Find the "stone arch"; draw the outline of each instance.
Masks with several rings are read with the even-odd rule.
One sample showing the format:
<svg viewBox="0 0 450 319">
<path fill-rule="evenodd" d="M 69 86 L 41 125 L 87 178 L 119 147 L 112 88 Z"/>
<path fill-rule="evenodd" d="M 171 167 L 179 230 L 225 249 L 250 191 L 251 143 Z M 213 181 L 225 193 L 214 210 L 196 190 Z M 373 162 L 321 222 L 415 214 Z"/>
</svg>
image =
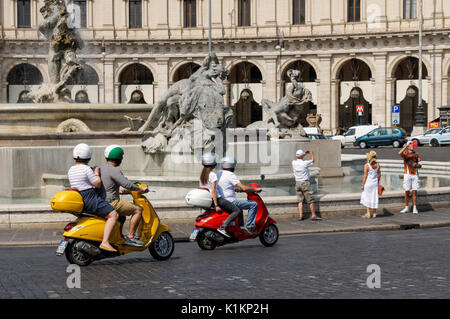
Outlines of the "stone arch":
<svg viewBox="0 0 450 319">
<path fill-rule="evenodd" d="M 43 78 L 42 74 L 39 69 L 35 66 L 31 64 L 27 63 L 19 63 L 10 68 L 6 73 L 6 80 L 8 83 L 8 85 L 24 85 L 22 84 L 37 85 L 43 83 Z"/>
<path fill-rule="evenodd" d="M 254 65 L 258 68 L 261 73 L 262 80 L 263 82 L 266 77 L 265 74 L 265 69 L 259 62 L 252 60 L 243 59 L 239 59 L 230 63 L 230 64 L 226 66 L 226 68 L 230 73 L 231 75 L 231 71 L 239 64 L 245 62 L 250 63 Z M 230 79 L 229 77 L 228 79 Z"/>
<path fill-rule="evenodd" d="M 395 58 L 388 66 L 387 73 L 390 77 L 394 78 L 395 72 L 399 65 L 407 58 L 412 57 L 418 59 L 419 59 L 419 56 L 414 54 L 410 54 L 412 55 L 402 55 Z M 432 70 L 431 64 L 430 63 L 427 59 L 423 58 L 422 61 L 428 73 L 428 70 Z"/>
<path fill-rule="evenodd" d="M 97 70 L 95 68 L 88 64 L 83 64 L 83 72 L 77 74 L 77 76 L 75 79 L 71 79 L 68 81 L 68 85 L 73 85 L 77 84 L 82 85 L 98 85 L 100 80 Z"/>
<path fill-rule="evenodd" d="M 288 60 L 283 63 L 281 68 L 282 70 L 282 74 L 285 74 L 289 68 L 292 64 L 298 61 L 302 61 L 309 64 L 313 69 L 316 75 L 316 80 L 320 79 L 318 77 L 320 68 L 318 66 L 315 62 L 309 59 L 305 58 L 293 58 Z"/>
<path fill-rule="evenodd" d="M 16 67 L 22 64 L 27 64 L 32 66 L 38 69 L 41 75 L 43 80 L 42 83 L 45 83 L 49 81 L 48 75 L 45 68 L 42 68 L 42 66 L 38 64 L 37 65 L 26 62 L 22 62 L 14 63 L 14 59 L 10 64 L 5 63 L 4 65 L 4 69 L 5 71 L 2 76 L 3 77 L 2 81 L 7 82 L 7 78 L 9 73 Z"/>
<path fill-rule="evenodd" d="M 153 67 L 149 64 L 141 61 L 128 61 L 130 62 L 126 62 L 120 65 L 115 72 L 114 80 L 116 84 L 120 82 L 120 77 L 124 70 L 125 70 L 129 67 L 134 64 L 139 64 L 144 66 L 152 73 L 154 82 L 155 84 L 157 81 L 157 80 L 155 76 L 157 74 Z"/>
<path fill-rule="evenodd" d="M 396 104 L 400 105 L 400 121 L 399 126 L 406 130 L 408 135 L 412 133 L 416 120 L 416 115 L 419 103 L 419 92 L 418 88 L 419 72 L 419 57 L 412 55 L 408 55 L 395 59 L 391 64 L 392 68 L 389 71 L 391 76 L 395 81 L 395 85 L 392 94 L 392 99 Z M 426 82 L 423 82 L 422 98 L 421 103 L 424 111 L 425 123 L 428 123 L 428 94 L 430 87 L 426 85 Z M 429 74 L 429 69 L 426 64 L 426 60 L 423 60 L 422 66 L 423 75 L 422 79 L 425 81 Z"/>
<path fill-rule="evenodd" d="M 174 83 L 182 79 L 188 78 L 190 75 L 186 77 L 187 76 L 183 76 L 177 74 L 183 70 L 183 68 L 188 67 L 192 67 L 192 72 L 191 74 L 195 72 L 197 69 L 201 67 L 201 63 L 192 61 L 182 61 L 173 66 L 169 74 L 169 78 L 172 83 Z"/>
<path fill-rule="evenodd" d="M 349 57 L 340 60 L 335 66 L 333 71 L 333 75 L 340 85 L 336 91 L 338 104 L 337 117 L 338 121 L 337 124 L 340 129 L 347 129 L 352 126 L 359 125 L 366 125 L 372 123 L 372 112 L 373 92 L 372 79 L 375 70 L 366 59 L 355 57 Z M 362 105 L 365 112 L 360 113 L 355 110 Z"/>
<path fill-rule="evenodd" d="M 241 62 L 233 65 L 229 70 L 230 74 L 229 73 L 228 80 L 232 83 L 261 83 L 263 80 L 263 75 L 261 69 L 255 64 L 251 62 L 247 61 L 241 61 Z M 238 80 L 242 74 L 243 80 L 238 82 Z"/>
<path fill-rule="evenodd" d="M 350 61 L 354 59 L 359 60 L 365 63 L 368 67 L 371 72 L 372 75 L 376 73 L 373 72 L 375 71 L 375 67 L 372 62 L 365 58 L 366 57 L 354 56 L 349 56 L 351 57 L 346 57 L 342 58 L 333 65 L 331 75 L 332 73 L 332 80 L 338 79 L 339 74 L 343 67 Z"/>
<path fill-rule="evenodd" d="M 155 81 L 153 73 L 151 69 L 145 64 L 137 62 L 132 62 L 134 63 L 129 63 L 124 67 L 120 69 L 120 73 L 118 73 L 118 82 L 120 86 L 119 95 L 119 101 L 122 103 L 134 103 L 134 98 L 132 97 L 140 95 L 145 98 L 144 103 L 150 102 L 151 104 L 153 101 L 153 85 Z M 143 101 L 140 98 L 139 101 Z"/>
</svg>

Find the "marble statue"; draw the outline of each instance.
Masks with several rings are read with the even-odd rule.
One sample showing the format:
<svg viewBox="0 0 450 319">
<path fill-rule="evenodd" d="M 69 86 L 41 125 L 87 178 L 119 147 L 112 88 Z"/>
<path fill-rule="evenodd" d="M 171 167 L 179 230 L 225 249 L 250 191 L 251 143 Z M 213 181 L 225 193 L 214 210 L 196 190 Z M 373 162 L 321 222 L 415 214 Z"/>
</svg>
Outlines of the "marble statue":
<svg viewBox="0 0 450 319">
<path fill-rule="evenodd" d="M 70 92 L 66 87 L 67 82 L 83 69 L 76 55 L 76 51 L 83 48 L 83 42 L 77 30 L 73 27 L 70 15 L 63 0 L 45 0 L 43 6 L 40 11 L 44 19 L 39 25 L 39 30 L 49 42 L 48 66 L 50 82 L 42 86 L 36 91 L 30 93 L 30 97 L 36 102 L 41 103 L 48 103 L 66 101 L 71 103 Z"/>
<path fill-rule="evenodd" d="M 193 149 L 194 145 L 186 136 L 186 130 L 202 136 L 203 143 L 199 148 L 210 144 L 213 138 L 214 130 L 229 126 L 233 118 L 232 110 L 224 104 L 225 87 L 222 82 L 228 75 L 227 71 L 220 65 L 216 55 L 212 52 L 204 60 L 201 67 L 187 79 L 180 80 L 170 87 L 168 91 L 153 108 L 146 122 L 138 131 L 142 133 L 152 128 L 143 144 L 144 150 L 148 153 L 153 153 L 177 144 L 183 144 L 183 150 Z M 201 132 L 193 132 L 193 123 L 194 119 L 202 124 Z"/>
<path fill-rule="evenodd" d="M 298 70 L 288 70 L 287 73 L 291 81 L 292 85 L 287 88 L 286 95 L 277 103 L 264 99 L 261 102 L 263 109 L 270 116 L 269 121 L 272 121 L 277 128 L 294 128 L 301 124 L 306 119 L 308 103 L 313 99 L 310 91 L 302 86 L 298 81 L 300 73 Z"/>
</svg>

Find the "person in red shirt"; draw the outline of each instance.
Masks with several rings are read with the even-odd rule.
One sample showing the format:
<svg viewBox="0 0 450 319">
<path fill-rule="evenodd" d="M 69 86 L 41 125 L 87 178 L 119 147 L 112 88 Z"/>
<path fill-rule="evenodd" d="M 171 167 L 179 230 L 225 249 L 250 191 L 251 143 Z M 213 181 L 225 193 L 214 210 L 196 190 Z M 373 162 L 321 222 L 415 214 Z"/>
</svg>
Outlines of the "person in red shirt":
<svg viewBox="0 0 450 319">
<path fill-rule="evenodd" d="M 419 183 L 419 176 L 418 169 L 422 167 L 420 163 L 421 159 L 420 154 L 414 150 L 414 146 L 410 140 L 398 153 L 402 158 L 404 163 L 404 178 L 403 187 L 405 191 L 405 207 L 400 213 L 409 213 L 409 197 L 412 190 L 413 204 L 413 214 L 419 214 L 416 206 L 417 198 L 417 191 L 420 186 Z"/>
</svg>

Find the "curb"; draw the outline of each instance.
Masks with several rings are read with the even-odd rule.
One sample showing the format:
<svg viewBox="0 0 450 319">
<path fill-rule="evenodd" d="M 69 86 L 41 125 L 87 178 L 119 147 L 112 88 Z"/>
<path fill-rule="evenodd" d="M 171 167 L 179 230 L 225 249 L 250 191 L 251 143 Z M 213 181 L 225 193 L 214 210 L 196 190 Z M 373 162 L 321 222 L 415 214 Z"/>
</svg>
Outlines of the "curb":
<svg viewBox="0 0 450 319">
<path fill-rule="evenodd" d="M 310 230 L 302 230 L 280 231 L 280 236 L 304 235 L 311 234 L 337 233 L 354 232 L 386 231 L 399 230 L 422 229 L 428 229 L 444 227 L 450 227 L 450 221 L 446 221 L 444 222 L 428 222 L 416 224 L 396 224 L 374 225 L 368 226 L 348 227 L 324 229 Z M 54 241 L 33 241 L 11 242 L 0 242 L 0 247 L 17 247 L 40 246 L 55 246 L 59 244 L 59 239 Z M 189 242 L 189 236 L 184 237 L 175 237 L 173 242 Z"/>
</svg>

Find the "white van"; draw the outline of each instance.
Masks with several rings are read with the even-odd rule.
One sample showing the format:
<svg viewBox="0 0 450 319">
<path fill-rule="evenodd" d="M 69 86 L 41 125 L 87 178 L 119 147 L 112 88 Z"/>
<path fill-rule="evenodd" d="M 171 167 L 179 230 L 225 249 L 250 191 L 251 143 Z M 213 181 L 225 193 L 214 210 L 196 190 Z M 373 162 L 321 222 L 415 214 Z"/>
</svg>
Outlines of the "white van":
<svg viewBox="0 0 450 319">
<path fill-rule="evenodd" d="M 341 146 L 342 148 L 346 146 L 353 146 L 353 142 L 359 137 L 364 135 L 375 129 L 379 128 L 381 126 L 377 125 L 363 125 L 359 126 L 354 126 L 349 128 L 347 132 L 342 135 L 332 137 L 333 140 L 337 140 L 341 141 Z"/>
</svg>

